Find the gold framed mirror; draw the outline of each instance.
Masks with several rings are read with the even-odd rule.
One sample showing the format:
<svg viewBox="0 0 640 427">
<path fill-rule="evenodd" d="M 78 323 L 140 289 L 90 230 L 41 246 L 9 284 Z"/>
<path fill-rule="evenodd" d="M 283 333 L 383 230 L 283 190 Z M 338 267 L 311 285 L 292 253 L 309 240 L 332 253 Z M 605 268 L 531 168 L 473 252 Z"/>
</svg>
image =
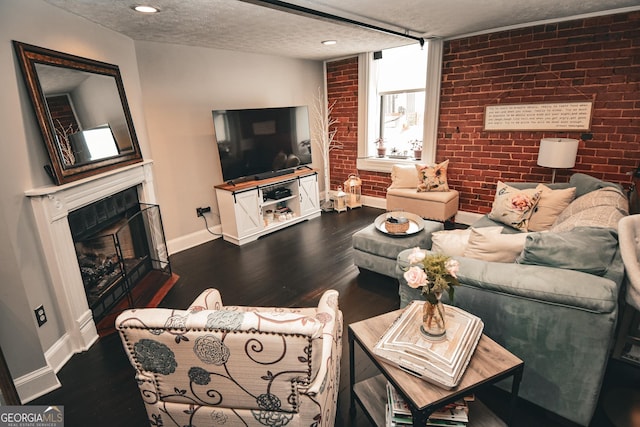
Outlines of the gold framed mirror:
<svg viewBox="0 0 640 427">
<path fill-rule="evenodd" d="M 51 164 L 44 167 L 58 186 L 63 184 L 143 160 L 141 154 L 118 66 L 19 42 L 13 41 L 14 48 L 48 153 Z"/>
</svg>

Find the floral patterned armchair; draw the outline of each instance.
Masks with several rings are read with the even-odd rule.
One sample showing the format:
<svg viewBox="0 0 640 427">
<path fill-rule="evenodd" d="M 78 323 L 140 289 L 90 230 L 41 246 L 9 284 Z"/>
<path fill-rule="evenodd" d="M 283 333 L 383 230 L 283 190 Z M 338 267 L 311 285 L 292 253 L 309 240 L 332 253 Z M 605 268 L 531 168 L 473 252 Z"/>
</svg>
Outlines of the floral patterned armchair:
<svg viewBox="0 0 640 427">
<path fill-rule="evenodd" d="M 152 426 L 332 426 L 335 420 L 342 342 L 342 314 L 338 307 L 338 292 L 334 290 L 325 291 L 316 308 L 275 308 L 223 306 L 218 290 L 206 289 L 187 310 L 151 308 L 124 311 L 116 320 L 116 325 L 129 358 L 136 371 L 136 378 Z"/>
</svg>

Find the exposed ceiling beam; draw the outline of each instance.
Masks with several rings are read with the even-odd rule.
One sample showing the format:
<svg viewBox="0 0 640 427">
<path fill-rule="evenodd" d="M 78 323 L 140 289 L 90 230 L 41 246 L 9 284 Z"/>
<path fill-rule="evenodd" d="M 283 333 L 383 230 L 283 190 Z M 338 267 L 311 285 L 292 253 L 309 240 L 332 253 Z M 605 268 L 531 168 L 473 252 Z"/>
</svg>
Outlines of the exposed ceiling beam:
<svg viewBox="0 0 640 427">
<path fill-rule="evenodd" d="M 239 0 L 244 2 L 280 10 L 291 13 L 294 13 L 337 22 L 352 25 L 363 28 L 413 40 L 418 42 L 422 48 L 426 40 L 422 37 L 410 35 L 408 30 L 404 33 L 344 17 L 320 11 L 278 0 Z"/>
</svg>

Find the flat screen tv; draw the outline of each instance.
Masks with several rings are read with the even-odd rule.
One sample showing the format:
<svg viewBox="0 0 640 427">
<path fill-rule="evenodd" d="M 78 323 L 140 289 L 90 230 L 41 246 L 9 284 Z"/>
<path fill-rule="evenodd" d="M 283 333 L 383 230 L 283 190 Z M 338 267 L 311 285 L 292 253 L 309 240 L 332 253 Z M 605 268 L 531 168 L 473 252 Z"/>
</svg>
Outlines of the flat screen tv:
<svg viewBox="0 0 640 427">
<path fill-rule="evenodd" d="M 212 111 L 216 137 L 224 181 L 229 182 L 251 179 L 261 179 L 294 171 L 298 166 L 311 164 L 311 142 L 308 110 L 307 106 L 232 110 L 216 110 Z"/>
</svg>

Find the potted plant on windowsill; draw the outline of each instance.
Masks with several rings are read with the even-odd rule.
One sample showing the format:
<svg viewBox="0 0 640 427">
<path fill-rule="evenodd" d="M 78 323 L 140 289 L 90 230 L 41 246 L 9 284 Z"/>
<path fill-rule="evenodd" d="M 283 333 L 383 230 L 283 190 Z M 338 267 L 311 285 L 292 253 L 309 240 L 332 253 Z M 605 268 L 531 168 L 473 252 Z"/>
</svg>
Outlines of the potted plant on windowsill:
<svg viewBox="0 0 640 427">
<path fill-rule="evenodd" d="M 421 160 L 422 154 L 422 141 L 416 140 L 415 140 L 411 143 L 414 154 L 415 161 L 416 160 Z"/>
<path fill-rule="evenodd" d="M 384 145 L 384 140 L 383 138 L 379 138 L 376 140 L 377 150 L 377 156 L 380 158 L 385 157 L 386 153 L 386 148 Z"/>
</svg>

